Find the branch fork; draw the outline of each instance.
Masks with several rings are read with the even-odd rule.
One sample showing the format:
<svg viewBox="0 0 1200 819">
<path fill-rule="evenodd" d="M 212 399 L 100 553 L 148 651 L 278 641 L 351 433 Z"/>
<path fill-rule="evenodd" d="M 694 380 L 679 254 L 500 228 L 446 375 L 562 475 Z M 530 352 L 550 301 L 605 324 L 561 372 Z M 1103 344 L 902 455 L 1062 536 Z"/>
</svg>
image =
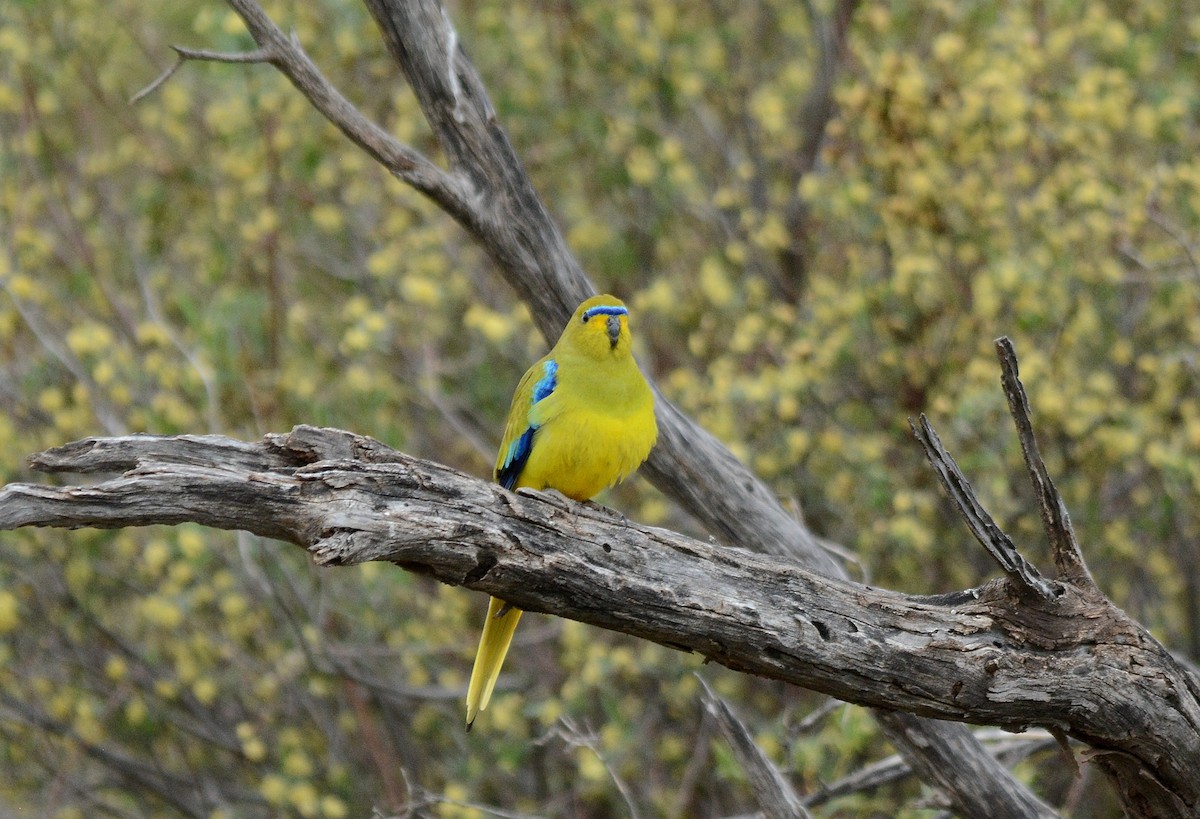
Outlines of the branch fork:
<svg viewBox="0 0 1200 819">
<path fill-rule="evenodd" d="M 1056 565 L 1056 577 L 1052 580 L 1045 579 L 1032 564 L 1022 556 L 1009 536 L 1003 532 L 979 501 L 968 481 L 944 447 L 928 419 L 922 414 L 917 422 L 910 420 L 910 426 L 922 447 L 949 499 L 971 532 L 1005 573 L 1023 599 L 1049 604 L 1062 595 L 1065 582 L 1094 597 L 1104 598 L 1087 568 L 1064 501 L 1049 475 L 1034 434 L 1028 397 L 1020 378 L 1015 350 L 1009 337 L 1001 337 L 994 342 L 1002 371 L 1001 382 L 1017 432 L 1023 455 L 1039 505 L 1044 527 Z"/>
<path fill-rule="evenodd" d="M 34 456 L 30 463 L 43 470 L 81 474 L 121 471 L 123 475 L 86 486 L 10 485 L 0 490 L 0 529 L 28 526 L 115 527 L 191 521 L 225 529 L 242 529 L 301 545 L 323 566 L 380 560 L 499 597 L 525 610 L 553 613 L 700 654 L 733 669 L 785 681 L 878 709 L 880 722 L 925 777 L 961 799 L 953 748 L 967 755 L 977 743 L 948 724 L 917 717 L 993 724 L 1017 730 L 1040 725 L 1109 752 L 1093 759 L 1134 800 L 1155 805 L 1146 816 L 1187 816 L 1200 806 L 1200 687 L 1164 648 L 1110 603 L 1072 585 L 1040 577 L 980 509 L 925 422 L 921 431 L 985 545 L 1006 571 L 1006 578 L 943 599 L 913 597 L 814 574 L 791 561 L 699 541 L 543 493 L 513 493 L 438 464 L 406 456 L 362 435 L 305 426 L 252 443 L 211 436 L 132 435 L 80 441 Z M 1020 799 L 986 779 L 973 787 Z M 929 725 L 944 729 L 930 744 Z"/>
<path fill-rule="evenodd" d="M 336 456 L 314 471 L 288 460 L 319 440 L 347 440 L 348 433 L 297 428 L 281 451 L 270 437 L 258 443 L 172 439 L 105 439 L 139 466 L 124 477 L 81 490 L 13 486 L 0 491 L 0 525 L 139 525 L 158 516 L 161 523 L 197 518 L 171 481 L 199 471 L 231 493 L 252 487 L 251 507 L 206 520 L 211 525 L 253 529 L 313 548 L 321 532 L 332 533 L 327 507 L 310 501 L 342 497 L 340 561 L 384 559 L 484 591 L 497 590 L 504 599 L 704 651 L 718 661 L 872 704 L 885 729 L 897 708 L 946 719 L 976 719 L 1009 725 L 1045 722 L 1049 702 L 1068 716 L 1069 733 L 1098 747 L 1130 750 L 1128 771 L 1108 771 L 1142 814 L 1176 816 L 1144 780 L 1165 781 L 1195 813 L 1200 797 L 1173 765 L 1184 759 L 1200 770 L 1193 711 L 1200 685 L 1161 656 L 1162 648 L 1125 618 L 1121 645 L 1172 685 L 1174 699 L 1162 700 L 1154 733 L 1167 737 L 1151 753 L 1129 737 L 1129 728 L 1089 724 L 1112 714 L 1078 707 L 1118 680 L 1087 676 L 1120 675 L 1130 662 L 1054 667 L 1081 658 L 1023 645 L 1008 636 L 1019 633 L 1029 601 L 1077 600 L 1072 583 L 1087 583 L 1086 567 L 1070 554 L 1074 536 L 1052 535 L 1059 575 L 1046 580 L 978 514 L 975 522 L 1007 575 L 1003 582 L 915 605 L 913 600 L 798 572 L 795 563 L 839 579 L 846 574 L 811 531 L 781 508 L 768 488 L 720 444 L 659 395 L 660 443 L 642 472 L 725 543 L 753 545 L 765 553 L 789 556 L 786 563 L 751 555 L 774 566 L 763 577 L 791 577 L 762 611 L 765 620 L 741 622 L 723 642 L 702 629 L 716 602 L 710 596 L 663 626 L 664 632 L 646 631 L 625 597 L 606 600 L 606 584 L 627 583 L 666 554 L 679 573 L 666 595 L 647 597 L 649 611 L 668 617 L 663 599 L 682 605 L 677 586 L 711 595 L 709 571 L 744 569 L 741 552 L 671 540 L 669 533 L 650 534 L 630 525 L 603 535 L 621 548 L 596 553 L 585 536 L 561 542 L 565 552 L 544 555 L 536 550 L 566 515 L 545 523 L 545 501 L 488 489 L 457 528 L 442 529 L 440 513 L 460 507 L 479 487 L 447 478 L 442 467 L 421 462 Z M 389 49 L 410 83 L 442 148 L 449 170 L 444 170 L 364 117 L 324 78 L 292 38 L 285 37 L 254 0 L 227 0 L 246 24 L 261 53 L 334 125 L 396 176 L 433 200 L 475 237 L 528 306 L 543 334 L 553 339 L 577 302 L 595 292 L 534 189 L 492 108 L 482 81 L 460 47 L 439 0 L 365 0 Z M 1027 817 L 1054 815 L 958 725 L 915 718 L 894 730 L 913 741 L 897 745 L 964 815 Z M 592 579 L 591 597 L 615 608 L 582 607 L 546 586 L 546 567 Z M 779 599 L 788 604 L 768 656 L 745 656 L 747 638 L 763 635 Z M 1039 490 L 1045 520 L 1069 532 L 1069 520 L 1048 478 Z M 600 580 L 587 572 L 628 557 L 631 542 L 655 544 L 639 563 Z M 209 445 L 227 468 L 215 469 L 170 457 L 176 447 L 190 448 L 196 457 Z M 382 486 L 385 515 L 346 516 L 344 512 Z M 240 459 L 264 458 L 269 481 L 237 482 Z M 857 0 L 841 0 L 829 24 L 844 34 Z M 900 640 L 872 618 L 885 615 L 918 635 Z M 816 124 L 829 108 L 827 90 L 814 87 L 812 107 Z M 837 664 L 807 663 L 835 649 L 859 651 Z M 732 582 L 725 594 L 752 598 L 765 587 Z M 528 548 L 517 549 L 528 515 L 540 516 Z M 984 655 L 988 661 L 959 673 L 953 660 Z M 831 610 L 844 602 L 858 605 L 852 620 Z M 1097 655 L 1114 647 L 1099 637 L 1087 651 Z M 806 156 L 815 155 L 821 128 L 813 127 Z M 1007 609 L 1014 583 L 1025 609 Z M 582 567 L 568 558 L 580 550 L 595 559 Z M 826 629 L 794 629 L 797 621 L 826 623 Z M 358 454 L 379 451 L 351 435 Z M 921 667 L 933 676 L 919 682 L 906 677 Z M 129 504 L 123 518 L 104 502 Z M 1100 617 L 1121 620 L 1110 604 Z M 398 493 L 406 499 L 402 510 L 391 510 Z M 522 558 L 541 563 L 539 570 L 523 567 Z M 313 516 L 298 530 L 295 514 Z M 320 452 L 308 452 L 307 465 L 321 460 Z M 927 449 L 938 450 L 931 427 Z M 928 667 L 938 656 L 951 666 Z M 152 494 L 124 496 L 132 488 Z"/>
</svg>

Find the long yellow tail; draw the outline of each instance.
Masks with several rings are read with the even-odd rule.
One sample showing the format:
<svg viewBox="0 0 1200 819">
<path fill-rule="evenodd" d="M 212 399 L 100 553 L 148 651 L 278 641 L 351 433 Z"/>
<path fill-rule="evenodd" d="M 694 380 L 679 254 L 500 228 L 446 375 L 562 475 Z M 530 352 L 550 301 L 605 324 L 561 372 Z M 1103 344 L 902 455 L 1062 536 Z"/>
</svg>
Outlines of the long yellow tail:
<svg viewBox="0 0 1200 819">
<path fill-rule="evenodd" d="M 489 602 L 488 614 L 481 637 L 468 690 L 466 723 L 469 731 L 478 713 L 486 708 L 510 645 L 522 611 L 512 606 L 501 615 L 497 616 L 506 605 L 502 600 L 492 597 Z"/>
</svg>

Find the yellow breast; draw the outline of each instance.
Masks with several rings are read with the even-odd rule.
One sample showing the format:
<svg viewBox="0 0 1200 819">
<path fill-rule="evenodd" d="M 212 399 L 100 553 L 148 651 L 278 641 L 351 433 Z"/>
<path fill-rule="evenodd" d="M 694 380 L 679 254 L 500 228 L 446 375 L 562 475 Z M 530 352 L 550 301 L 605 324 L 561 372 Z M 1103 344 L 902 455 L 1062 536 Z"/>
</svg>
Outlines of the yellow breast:
<svg viewBox="0 0 1200 819">
<path fill-rule="evenodd" d="M 647 388 L 645 397 L 633 406 L 614 411 L 610 407 L 565 406 L 537 430 L 529 459 L 516 485 L 538 489 L 554 489 L 575 500 L 586 500 L 627 477 L 646 459 L 657 437 L 652 398 Z"/>
</svg>

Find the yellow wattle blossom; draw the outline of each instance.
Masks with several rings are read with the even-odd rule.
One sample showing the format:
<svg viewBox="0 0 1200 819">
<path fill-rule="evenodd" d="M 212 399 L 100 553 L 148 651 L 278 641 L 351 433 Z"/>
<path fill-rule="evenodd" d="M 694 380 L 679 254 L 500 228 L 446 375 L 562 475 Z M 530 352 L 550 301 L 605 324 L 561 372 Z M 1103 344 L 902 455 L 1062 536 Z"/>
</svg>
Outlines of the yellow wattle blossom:
<svg viewBox="0 0 1200 819">
<path fill-rule="evenodd" d="M 10 591 L 0 589 L 0 634 L 12 632 L 21 623 L 20 612 L 20 606 L 17 596 Z"/>
<path fill-rule="evenodd" d="M 1200 152 L 1193 121 L 1198 16 L 1157 4 L 1007 7 L 1001 15 L 954 3 L 860 6 L 852 18 L 813 168 L 801 174 L 801 108 L 818 65 L 810 20 L 797 5 L 689 6 L 614 2 L 549 13 L 543 5 L 483 3 L 451 21 L 489 88 L 498 118 L 592 282 L 627 297 L 638 318 L 642 359 L 666 394 L 750 463 L 821 534 L 855 551 L 872 583 L 932 594 L 981 582 L 905 425 L 924 411 L 997 512 L 1019 536 L 1037 537 L 990 344 L 1001 333 L 1015 338 L 1040 437 L 1095 571 L 1173 647 L 1189 645 L 1185 551 L 1200 535 L 1187 510 L 1200 506 L 1200 416 L 1193 399 L 1200 316 L 1188 250 L 1200 236 Z M 178 3 L 162 9 L 87 3 L 6 5 L 0 13 L 0 113 L 5 163 L 0 179 L 0 402 L 0 442 L 11 481 L 30 452 L 116 428 L 168 433 L 217 431 L 251 439 L 304 422 L 341 426 L 481 475 L 488 467 L 459 431 L 493 429 L 508 396 L 496 394 L 495 368 L 542 348 L 529 317 L 468 234 L 328 127 L 271 67 L 190 64 L 135 106 L 127 100 L 169 64 L 174 40 L 231 51 L 253 48 L 242 22 L 226 9 Z M 81 728 L 102 745 L 190 776 L 215 778 L 280 812 L 335 816 L 368 814 L 388 787 L 365 737 L 403 728 L 429 759 L 414 783 L 447 815 L 472 815 L 472 802 L 532 814 L 553 812 L 520 796 L 532 758 L 563 800 L 599 816 L 626 809 L 599 760 L 554 744 L 562 715 L 589 731 L 646 812 L 670 813 L 696 738 L 696 659 L 581 627 L 533 629 L 537 672 L 516 676 L 497 702 L 504 736 L 480 746 L 449 732 L 439 692 L 464 685 L 465 661 L 443 649 L 468 616 L 458 590 L 435 591 L 389 564 L 317 573 L 301 554 L 254 536 L 190 527 L 119 532 L 13 532 L 0 552 L 0 653 L 4 692 Z M 401 87 L 368 13 L 296 3 L 281 18 L 335 84 L 389 132 L 446 166 L 411 90 Z M 836 781 L 854 761 L 878 758 L 878 737 L 858 709 L 843 709 L 824 727 L 796 738 L 785 724 L 815 703 L 707 666 L 776 762 L 804 781 Z M 354 683 L 327 671 L 335 660 L 372 679 L 430 689 L 402 709 L 381 697 L 352 708 Z M 643 522 L 688 526 L 670 501 L 635 483 L 604 501 Z M 739 767 L 719 752 L 704 785 L 733 810 L 749 810 Z M 8 722 L 13 783 L 36 780 L 29 730 Z M 184 708 L 242 751 L 195 736 L 177 753 L 168 743 Z M 81 781 L 101 781 L 106 773 L 59 738 Z M 871 794 L 844 810 L 894 815 L 905 807 Z M 134 651 L 97 650 L 93 621 Z M 242 732 L 238 696 L 254 700 L 252 732 Z M 299 779 L 283 769 L 295 753 L 312 769 Z M 36 562 L 48 582 L 30 585 L 26 568 Z"/>
</svg>

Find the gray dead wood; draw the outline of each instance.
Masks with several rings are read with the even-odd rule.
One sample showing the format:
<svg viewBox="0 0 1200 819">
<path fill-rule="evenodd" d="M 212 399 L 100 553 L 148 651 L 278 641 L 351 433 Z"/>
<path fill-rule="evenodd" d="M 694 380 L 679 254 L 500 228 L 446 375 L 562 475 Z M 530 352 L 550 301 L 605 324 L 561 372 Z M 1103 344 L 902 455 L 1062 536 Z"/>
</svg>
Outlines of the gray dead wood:
<svg viewBox="0 0 1200 819">
<path fill-rule="evenodd" d="M 783 774 L 767 757 L 755 742 L 749 730 L 733 711 L 731 707 L 710 688 L 701 676 L 700 680 L 703 690 L 702 701 L 707 712 L 716 722 L 732 751 L 749 780 L 764 815 L 769 819 L 810 819 L 811 815 L 794 789 Z"/>
<path fill-rule="evenodd" d="M 1016 731 L 1040 725 L 1091 745 L 1090 757 L 1112 778 L 1131 813 L 1140 816 L 1195 816 L 1200 806 L 1200 691 L 1193 677 L 1146 631 L 1092 590 L 1066 584 L 1054 599 L 1031 598 L 1008 576 L 953 596 L 914 597 L 815 574 L 786 559 L 698 541 L 665 530 L 640 526 L 604 508 L 575 504 L 555 494 L 513 493 L 446 467 L 394 452 L 376 441 L 337 430 L 300 427 L 251 445 L 215 436 L 128 436 L 81 441 L 32 458 L 34 467 L 72 473 L 125 469 L 122 475 L 88 486 L 9 485 L 0 492 L 0 526 L 118 527 L 189 521 L 220 528 L 245 530 L 302 545 L 323 566 L 385 560 L 444 581 L 501 597 L 526 610 L 550 613 L 692 651 L 733 669 L 801 685 L 854 703 L 933 718 L 996 725 Z M 909 734 L 911 719 L 888 721 L 909 742 L 925 742 L 925 728 Z M 953 781 L 965 771 L 958 765 L 941 774 L 951 795 L 972 784 Z"/>
<path fill-rule="evenodd" d="M 434 0 L 366 0 L 389 47 L 417 95 L 450 166 L 444 171 L 363 118 L 320 74 L 292 38 L 285 37 L 253 0 L 228 0 L 246 22 L 260 49 L 252 56 L 274 64 L 338 128 L 400 178 L 427 194 L 476 238 L 527 303 L 544 334 L 552 339 L 579 299 L 594 292 L 536 194 L 495 115 L 482 82 L 462 50 L 460 40 L 444 8 Z M 835 576 L 845 576 L 811 531 L 785 513 L 767 488 L 717 442 L 659 396 L 660 444 L 644 472 L 659 486 L 726 543 L 742 543 L 772 554 L 790 554 L 808 566 Z M 923 726 L 916 722 L 907 729 L 910 737 L 925 732 L 923 739 L 903 746 L 907 754 L 928 754 L 921 771 L 954 757 L 946 751 L 958 749 L 959 767 L 973 772 L 972 780 L 991 780 L 1000 787 L 950 795 L 957 810 L 969 816 L 1053 816 L 958 726 Z M 845 33 L 855 2 L 842 2 L 819 33 Z M 816 130 L 806 142 L 814 151 L 820 140 Z M 829 107 L 823 104 L 812 121 L 819 124 Z M 825 59 L 835 52 L 822 42 Z M 814 88 L 814 99 L 821 101 L 821 88 Z M 948 741 L 947 732 L 960 732 Z M 995 794 L 1014 794 L 1012 800 Z M 194 51 L 191 58 L 207 58 Z"/>
<path fill-rule="evenodd" d="M 1017 431 L 1023 454 L 1038 501 L 1043 523 L 1060 578 L 1082 586 L 1095 585 L 1087 569 L 1080 545 L 1075 535 L 1065 503 L 1050 477 L 1034 435 L 1031 410 L 1026 392 L 1019 378 L 1018 360 L 1012 343 L 1006 336 L 996 340 L 995 345 L 1002 369 L 1002 384 Z"/>
<path fill-rule="evenodd" d="M 809 807 L 817 807 L 834 799 L 853 793 L 871 790 L 883 785 L 904 779 L 913 773 L 910 763 L 911 756 L 895 754 L 865 766 L 807 796 L 803 802 Z M 1057 741 L 1045 731 L 1034 729 L 1021 734 L 1014 734 L 995 728 L 973 732 L 977 741 L 984 741 L 993 754 L 1011 764 L 1054 745 Z M 892 728 L 902 729 L 904 721 L 916 718 L 894 711 L 898 719 L 890 726 L 885 726 L 894 742 L 902 746 L 911 740 L 908 736 L 897 737 L 890 733 Z M 932 774 L 935 779 L 956 776 L 961 766 L 950 763 Z M 941 791 L 938 803 L 948 805 L 947 791 Z M 977 783 L 967 786 L 973 789 L 990 787 L 989 783 Z"/>
<path fill-rule="evenodd" d="M 928 419 L 923 414 L 917 423 L 910 420 L 910 425 L 916 438 L 923 448 L 942 486 L 969 530 L 989 554 L 1014 582 L 1015 587 L 1044 601 L 1050 601 L 1061 593 L 1061 586 L 1043 578 L 1036 568 L 1022 556 L 1009 536 L 1003 532 L 979 502 L 969 483 L 953 459 L 945 449 Z"/>
<path fill-rule="evenodd" d="M 398 177 L 424 193 L 455 219 L 496 262 L 500 272 L 526 303 L 544 336 L 552 342 L 578 303 L 595 291 L 536 192 L 495 112 L 483 82 L 465 52 L 447 10 L 436 0 L 365 0 L 390 51 L 411 86 L 449 164 L 444 171 L 361 116 L 316 69 L 298 44 L 283 33 L 254 0 L 228 0 L 269 60 L 334 125 Z M 780 505 L 773 492 L 709 433 L 683 414 L 655 386 L 660 441 L 641 472 L 723 542 L 748 544 L 770 554 L 789 555 L 823 574 L 845 578 L 845 572 L 816 535 Z M 975 801 L 970 793 L 954 800 L 962 814 L 1018 818 L 1055 815 L 977 744 L 959 759 L 976 779 L 992 779 L 1000 792 L 1020 794 L 1009 801 Z M 856 2 L 843 0 L 820 33 L 824 67 L 832 71 L 832 55 L 839 47 L 829 37 L 844 37 Z M 913 744 L 915 754 L 941 741 L 946 732 L 957 733 L 959 748 L 972 742 L 965 727 L 931 727 L 928 743 Z M 812 150 L 819 144 L 820 110 L 810 116 Z M 812 97 L 824 112 L 823 91 L 815 87 Z"/>
</svg>

